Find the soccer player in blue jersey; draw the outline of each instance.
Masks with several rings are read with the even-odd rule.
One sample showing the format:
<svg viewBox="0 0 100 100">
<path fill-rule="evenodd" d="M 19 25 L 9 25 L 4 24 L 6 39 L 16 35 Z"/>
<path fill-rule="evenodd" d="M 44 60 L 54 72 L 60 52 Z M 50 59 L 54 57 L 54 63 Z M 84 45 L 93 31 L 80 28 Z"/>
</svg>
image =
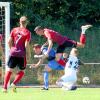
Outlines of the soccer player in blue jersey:
<svg viewBox="0 0 100 100">
<path fill-rule="evenodd" d="M 36 68 L 41 64 L 42 64 L 45 59 L 49 60 L 48 61 L 48 63 L 49 64 L 45 65 L 44 72 L 44 86 L 43 90 L 48 90 L 49 86 L 48 75 L 49 77 L 49 72 L 52 70 L 64 70 L 64 65 L 65 67 L 64 63 L 58 62 L 55 60 L 56 51 L 53 49 L 51 49 L 48 55 L 48 57 L 44 56 L 47 51 L 48 48 L 44 47 L 40 47 L 42 46 L 38 44 L 34 44 L 36 45 L 33 45 L 33 52 L 34 50 L 35 54 L 39 55 L 42 54 L 42 55 L 37 64 L 33 64 L 29 67 L 33 68 L 31 67 Z M 64 58 L 61 58 L 61 62 L 63 59 Z"/>
<path fill-rule="evenodd" d="M 77 56 L 78 54 L 78 52 L 76 48 L 72 48 L 71 52 L 70 53 L 69 57 L 64 70 L 65 72 L 65 74 L 56 82 L 59 87 L 60 85 L 63 89 L 68 90 L 76 90 L 77 88 L 76 84 L 77 80 L 77 72 L 79 68 L 80 62 L 80 61 Z"/>
</svg>

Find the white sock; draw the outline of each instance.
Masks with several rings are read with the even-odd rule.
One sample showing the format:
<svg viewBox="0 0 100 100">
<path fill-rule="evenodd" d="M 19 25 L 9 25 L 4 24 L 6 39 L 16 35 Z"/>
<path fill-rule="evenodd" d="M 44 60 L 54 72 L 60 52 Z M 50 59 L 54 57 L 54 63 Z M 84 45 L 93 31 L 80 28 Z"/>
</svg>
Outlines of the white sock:
<svg viewBox="0 0 100 100">
<path fill-rule="evenodd" d="M 86 29 L 82 29 L 82 30 L 81 34 L 85 34 Z"/>
</svg>

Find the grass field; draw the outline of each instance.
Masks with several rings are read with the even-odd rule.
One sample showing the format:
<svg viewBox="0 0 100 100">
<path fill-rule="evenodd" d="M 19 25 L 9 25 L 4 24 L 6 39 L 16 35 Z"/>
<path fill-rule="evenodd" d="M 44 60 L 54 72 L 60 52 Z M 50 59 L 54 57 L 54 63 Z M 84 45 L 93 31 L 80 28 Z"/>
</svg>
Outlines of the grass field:
<svg viewBox="0 0 100 100">
<path fill-rule="evenodd" d="M 42 90 L 39 88 L 18 88 L 17 91 L 17 93 L 13 93 L 10 88 L 8 92 L 9 93 L 2 93 L 1 88 L 0 91 L 0 100 L 100 100 L 100 88 L 79 88 L 75 91 L 66 91 L 59 88 L 51 88 L 47 91 Z"/>
</svg>

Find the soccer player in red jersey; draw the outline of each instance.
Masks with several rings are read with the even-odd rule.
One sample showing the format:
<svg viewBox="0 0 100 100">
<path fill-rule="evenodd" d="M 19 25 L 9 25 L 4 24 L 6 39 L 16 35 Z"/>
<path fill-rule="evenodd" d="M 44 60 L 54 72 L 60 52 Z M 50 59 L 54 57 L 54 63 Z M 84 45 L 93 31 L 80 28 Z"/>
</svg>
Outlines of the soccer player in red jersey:
<svg viewBox="0 0 100 100">
<path fill-rule="evenodd" d="M 31 34 L 29 30 L 26 28 L 27 24 L 28 23 L 27 18 L 26 16 L 22 16 L 19 21 L 20 25 L 20 26 L 13 29 L 12 29 L 9 40 L 8 39 L 8 43 L 10 50 L 10 56 L 8 62 L 8 67 L 6 72 L 5 75 L 4 79 L 3 92 L 7 92 L 7 86 L 9 81 L 12 74 L 13 69 L 17 66 L 19 69 L 18 73 L 16 75 L 14 80 L 11 85 L 13 87 L 13 91 L 16 92 L 16 84 L 21 80 L 24 75 L 24 71 L 26 67 L 26 51 L 30 50 L 29 49 L 29 42 L 31 38 Z"/>
<path fill-rule="evenodd" d="M 72 40 L 65 36 L 63 36 L 57 32 L 53 30 L 45 28 L 40 27 L 42 26 L 37 26 L 34 30 L 36 33 L 37 34 L 41 36 L 41 35 L 45 37 L 46 39 L 47 37 L 47 42 L 43 45 L 48 45 L 48 49 L 46 55 L 47 56 L 48 56 L 48 52 L 49 54 L 51 48 L 52 48 L 54 42 L 55 42 L 59 45 L 57 49 L 56 60 L 59 61 L 62 55 L 62 54 L 64 51 L 66 47 L 79 47 L 83 48 L 85 46 L 86 38 L 85 31 L 93 25 L 86 25 L 81 27 L 82 30 L 80 38 L 80 42 L 75 42 L 77 41 Z"/>
</svg>

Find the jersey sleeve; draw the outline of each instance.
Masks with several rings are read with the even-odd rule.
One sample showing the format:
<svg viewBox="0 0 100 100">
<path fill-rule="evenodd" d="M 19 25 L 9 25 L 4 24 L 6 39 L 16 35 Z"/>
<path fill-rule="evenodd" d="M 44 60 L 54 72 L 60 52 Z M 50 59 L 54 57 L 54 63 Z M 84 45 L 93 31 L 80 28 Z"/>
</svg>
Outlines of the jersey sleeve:
<svg viewBox="0 0 100 100">
<path fill-rule="evenodd" d="M 52 37 L 49 31 L 45 30 L 45 37 L 48 39 L 52 39 Z"/>
<path fill-rule="evenodd" d="M 26 38 L 27 41 L 30 41 L 31 39 L 31 32 L 28 32 L 28 34 Z"/>
</svg>

